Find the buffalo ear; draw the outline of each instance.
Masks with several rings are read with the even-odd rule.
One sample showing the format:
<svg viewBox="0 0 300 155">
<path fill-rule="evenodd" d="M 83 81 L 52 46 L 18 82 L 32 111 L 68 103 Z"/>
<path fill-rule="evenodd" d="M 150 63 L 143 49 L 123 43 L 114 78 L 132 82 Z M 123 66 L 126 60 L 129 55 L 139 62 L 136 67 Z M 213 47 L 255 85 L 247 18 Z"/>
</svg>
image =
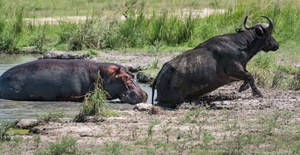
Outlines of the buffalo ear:
<svg viewBox="0 0 300 155">
<path fill-rule="evenodd" d="M 238 33 L 243 32 L 246 31 L 241 28 L 237 28 L 234 30 Z"/>
<path fill-rule="evenodd" d="M 262 36 L 264 33 L 262 28 L 261 27 L 257 27 L 256 29 L 255 27 L 255 31 L 258 36 Z"/>
</svg>

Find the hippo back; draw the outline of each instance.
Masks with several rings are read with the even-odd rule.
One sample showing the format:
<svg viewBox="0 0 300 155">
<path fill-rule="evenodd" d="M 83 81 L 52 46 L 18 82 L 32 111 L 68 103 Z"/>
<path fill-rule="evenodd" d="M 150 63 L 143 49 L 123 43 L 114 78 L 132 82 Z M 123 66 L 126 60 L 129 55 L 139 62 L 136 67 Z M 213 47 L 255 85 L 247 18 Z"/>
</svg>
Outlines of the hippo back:
<svg viewBox="0 0 300 155">
<path fill-rule="evenodd" d="M 41 59 L 16 66 L 10 69 L 3 74 L 0 78 L 0 98 L 16 100 L 45 100 L 49 101 L 64 100 L 81 100 L 83 96 L 87 92 L 91 89 L 93 83 L 96 77 L 97 68 L 97 63 L 85 60 L 70 60 L 48 59 Z"/>
</svg>

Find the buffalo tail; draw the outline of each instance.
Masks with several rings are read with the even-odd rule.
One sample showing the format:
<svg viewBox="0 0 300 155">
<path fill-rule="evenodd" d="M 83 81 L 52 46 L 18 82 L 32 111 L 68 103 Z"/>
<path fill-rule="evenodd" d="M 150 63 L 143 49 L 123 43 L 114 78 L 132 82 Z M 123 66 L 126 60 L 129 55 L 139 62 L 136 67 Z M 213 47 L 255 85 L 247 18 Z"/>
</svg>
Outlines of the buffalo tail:
<svg viewBox="0 0 300 155">
<path fill-rule="evenodd" d="M 153 82 L 152 85 L 152 100 L 151 101 L 152 105 L 154 105 L 154 101 L 155 89 L 156 84 L 157 80 L 157 77 L 156 77 Z"/>
</svg>

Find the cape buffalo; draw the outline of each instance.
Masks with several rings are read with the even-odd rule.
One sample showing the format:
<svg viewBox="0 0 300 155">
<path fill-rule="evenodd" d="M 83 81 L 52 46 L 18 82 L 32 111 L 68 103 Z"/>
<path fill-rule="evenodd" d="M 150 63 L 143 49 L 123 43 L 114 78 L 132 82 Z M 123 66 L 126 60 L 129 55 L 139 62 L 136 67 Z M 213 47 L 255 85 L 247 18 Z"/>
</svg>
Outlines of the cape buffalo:
<svg viewBox="0 0 300 155">
<path fill-rule="evenodd" d="M 82 101 L 86 93 L 92 90 L 96 79 L 99 79 L 99 75 L 101 76 L 103 89 L 109 93 L 107 99 L 114 99 L 118 98 L 123 102 L 134 104 L 147 101 L 147 94 L 142 90 L 134 80 L 133 74 L 126 68 L 120 65 L 111 63 L 99 63 L 87 60 L 71 59 L 40 59 L 35 61 L 30 62 L 16 66 L 6 71 L 0 78 L 0 98 L 13 100 L 36 101 Z"/>
<path fill-rule="evenodd" d="M 245 18 L 244 23 L 245 30 L 238 30 L 236 33 L 221 35 L 213 37 L 202 43 L 195 48 L 185 52 L 164 64 L 153 83 L 152 88 L 152 105 L 155 86 L 157 90 L 157 98 L 159 106 L 174 108 L 186 100 L 190 100 L 194 98 L 208 93 L 222 86 L 235 81 L 244 80 L 244 84 L 240 87 L 240 92 L 248 88 L 250 84 L 254 97 L 262 97 L 261 93 L 256 86 L 253 76 L 246 70 L 246 66 L 249 60 L 260 51 L 262 50 L 266 52 L 271 51 L 275 51 L 280 47 L 276 41 L 272 36 L 273 28 L 273 21 L 269 18 L 265 16 L 261 16 L 268 20 L 269 24 L 265 23 L 261 23 L 249 28 L 247 26 L 247 17 Z"/>
</svg>

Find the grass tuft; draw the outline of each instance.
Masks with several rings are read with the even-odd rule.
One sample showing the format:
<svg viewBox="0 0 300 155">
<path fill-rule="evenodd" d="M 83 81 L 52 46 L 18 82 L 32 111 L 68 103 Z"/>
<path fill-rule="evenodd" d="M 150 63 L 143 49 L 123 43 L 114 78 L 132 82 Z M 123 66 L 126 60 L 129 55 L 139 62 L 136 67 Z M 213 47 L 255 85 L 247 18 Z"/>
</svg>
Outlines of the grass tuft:
<svg viewBox="0 0 300 155">
<path fill-rule="evenodd" d="M 75 121 L 78 122 L 84 122 L 85 117 L 88 116 L 100 116 L 104 117 L 113 116 L 118 116 L 119 114 L 108 107 L 107 108 L 106 102 L 106 98 L 109 94 L 102 88 L 102 80 L 100 74 L 98 73 L 97 79 L 95 83 L 94 84 L 94 90 L 91 92 L 87 94 L 86 93 L 85 99 L 82 105 L 82 108 L 78 115 L 75 117 Z"/>
<path fill-rule="evenodd" d="M 15 125 L 11 122 L 9 121 L 7 121 L 0 119 L 0 141 L 9 140 L 10 140 L 10 136 L 8 134 L 9 130 Z"/>
<path fill-rule="evenodd" d="M 37 115 L 38 121 L 39 122 L 47 123 L 50 122 L 61 122 L 61 118 L 62 118 L 66 115 L 62 112 L 49 112 L 45 114 L 39 114 Z"/>
<path fill-rule="evenodd" d="M 76 150 L 77 141 L 75 139 L 68 137 L 63 137 L 61 141 L 56 143 L 54 142 L 50 142 L 48 148 L 41 150 L 37 150 L 35 153 L 35 155 L 45 155 L 43 154 L 49 155 L 53 155 L 70 154 L 76 154 Z"/>
</svg>

